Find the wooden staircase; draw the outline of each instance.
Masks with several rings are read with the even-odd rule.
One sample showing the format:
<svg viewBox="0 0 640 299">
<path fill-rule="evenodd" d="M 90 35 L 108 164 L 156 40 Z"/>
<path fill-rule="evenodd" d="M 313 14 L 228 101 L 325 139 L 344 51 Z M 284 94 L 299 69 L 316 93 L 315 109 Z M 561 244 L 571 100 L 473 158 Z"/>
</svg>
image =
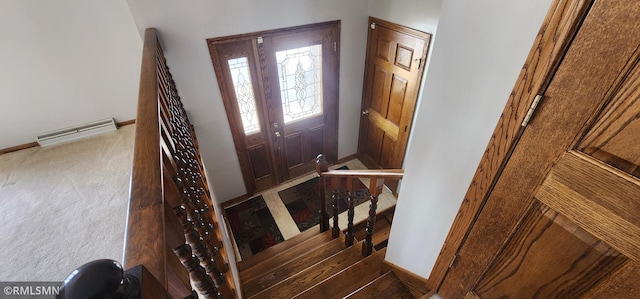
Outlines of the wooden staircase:
<svg viewBox="0 0 640 299">
<path fill-rule="evenodd" d="M 374 253 L 367 257 L 363 257 L 361 250 L 366 222 L 354 225 L 356 240 L 353 246 L 346 247 L 344 234 L 334 240 L 330 230 L 321 233 L 318 229 L 311 228 L 289 240 L 271 247 L 239 263 L 241 286 L 245 298 L 416 298 L 423 294 L 415 294 L 402 282 L 389 265 L 384 263 L 384 259 L 390 227 L 389 217 L 380 214 L 374 230 L 373 239 Z"/>
</svg>

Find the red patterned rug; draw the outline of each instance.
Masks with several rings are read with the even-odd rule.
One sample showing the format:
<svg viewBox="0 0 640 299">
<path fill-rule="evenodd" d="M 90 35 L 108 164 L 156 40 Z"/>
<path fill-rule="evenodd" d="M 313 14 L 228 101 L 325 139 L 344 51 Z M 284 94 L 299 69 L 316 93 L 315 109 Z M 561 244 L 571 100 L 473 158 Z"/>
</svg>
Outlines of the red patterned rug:
<svg viewBox="0 0 640 299">
<path fill-rule="evenodd" d="M 320 205 L 319 200 L 319 178 L 316 177 L 307 181 L 279 192 L 278 193 L 280 197 L 301 232 L 319 224 Z M 357 180 L 354 206 L 369 200 L 369 192 L 367 188 L 361 181 Z M 347 204 L 346 177 L 341 182 L 341 196 L 338 205 L 339 214 L 346 211 L 348 206 Z M 330 182 L 327 182 L 327 201 L 327 211 L 331 217 L 333 213 Z M 345 165 L 340 170 L 348 169 Z"/>
<path fill-rule="evenodd" d="M 224 209 L 238 249 L 243 259 L 248 258 L 258 252 L 283 241 L 284 239 L 279 229 L 262 196 L 256 196 L 246 201 L 234 206 Z"/>
</svg>

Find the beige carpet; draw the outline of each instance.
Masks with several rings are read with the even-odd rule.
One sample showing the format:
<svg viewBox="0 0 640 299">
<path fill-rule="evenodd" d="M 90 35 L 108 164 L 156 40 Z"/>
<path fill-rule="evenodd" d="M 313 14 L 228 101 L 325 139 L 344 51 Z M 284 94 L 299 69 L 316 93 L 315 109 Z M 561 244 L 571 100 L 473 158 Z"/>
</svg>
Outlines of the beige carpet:
<svg viewBox="0 0 640 299">
<path fill-rule="evenodd" d="M 0 156 L 0 244 L 0 281 L 62 281 L 73 270 L 84 263 L 95 259 L 106 258 L 122 261 L 123 246 L 131 163 L 133 148 L 134 124 L 121 128 L 117 131 L 69 143 L 43 148 L 32 148 Z"/>
</svg>

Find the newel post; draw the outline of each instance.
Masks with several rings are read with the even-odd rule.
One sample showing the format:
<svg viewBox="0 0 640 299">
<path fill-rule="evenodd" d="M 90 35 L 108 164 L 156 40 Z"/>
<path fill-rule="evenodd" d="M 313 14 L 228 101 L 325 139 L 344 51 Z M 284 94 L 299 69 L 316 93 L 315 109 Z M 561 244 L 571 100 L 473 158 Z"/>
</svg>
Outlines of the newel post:
<svg viewBox="0 0 640 299">
<path fill-rule="evenodd" d="M 321 208 L 320 213 L 320 232 L 326 232 L 329 228 L 329 216 L 327 212 L 326 199 L 326 186 L 325 177 L 320 174 L 328 171 L 328 163 L 325 156 L 323 154 L 319 154 L 316 159 L 316 171 L 319 177 L 320 191 L 320 204 Z"/>
</svg>

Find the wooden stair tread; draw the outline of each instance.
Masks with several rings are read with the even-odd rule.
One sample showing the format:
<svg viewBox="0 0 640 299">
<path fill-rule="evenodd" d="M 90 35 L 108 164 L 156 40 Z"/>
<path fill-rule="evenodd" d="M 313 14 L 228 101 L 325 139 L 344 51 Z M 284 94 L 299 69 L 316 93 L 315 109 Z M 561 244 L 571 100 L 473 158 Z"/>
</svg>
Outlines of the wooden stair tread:
<svg viewBox="0 0 640 299">
<path fill-rule="evenodd" d="M 386 251 L 386 248 L 380 251 L 375 252 L 371 255 L 350 266 L 344 270 L 299 294 L 294 298 L 341 298 L 350 294 L 356 290 L 374 280 L 382 274 L 382 266 Z"/>
<path fill-rule="evenodd" d="M 288 251 L 283 253 L 265 263 L 261 263 L 257 269 L 250 273 L 251 277 L 245 273 L 241 274 L 242 288 L 245 296 L 250 297 L 290 277 L 292 274 L 300 272 L 337 253 L 344 249 L 344 238 L 336 238 L 327 243 L 319 245 L 314 244 L 307 246 L 307 242 L 303 243 L 307 249 L 307 252 L 300 255 L 291 255 Z M 249 269 L 254 270 L 254 268 Z"/>
<path fill-rule="evenodd" d="M 372 238 L 372 242 L 373 246 L 377 248 L 377 246 L 384 243 L 388 240 L 391 228 L 391 224 L 384 217 L 380 217 L 376 222 L 374 228 L 374 232 Z M 357 240 L 364 240 L 366 237 L 366 223 L 364 228 L 355 231 L 354 236 Z"/>
<path fill-rule="evenodd" d="M 323 244 L 327 243 L 333 240 L 331 236 L 331 232 L 327 231 L 327 232 L 317 234 L 311 238 L 302 241 L 291 239 L 284 242 L 285 243 L 289 243 L 287 248 L 276 253 L 272 253 L 265 256 L 263 260 L 254 262 L 254 265 L 246 269 L 240 271 L 240 277 L 241 281 L 245 280 L 249 280 L 262 275 L 262 273 L 271 269 L 272 265 L 277 265 L 286 263 L 293 257 L 299 256 L 309 252 L 309 251 L 319 247 Z"/>
<path fill-rule="evenodd" d="M 318 226 L 314 226 L 289 239 L 263 250 L 248 258 L 238 262 L 238 271 L 243 271 L 252 267 L 258 264 L 271 257 L 289 249 L 298 245 L 321 234 Z"/>
<path fill-rule="evenodd" d="M 383 299 L 390 298 L 397 298 L 401 299 L 408 298 L 415 298 L 411 293 L 409 289 L 404 285 L 393 271 L 390 271 L 376 279 L 370 283 L 354 292 L 345 298 L 354 299 L 364 298 L 362 299 L 379 298 Z"/>
<path fill-rule="evenodd" d="M 295 274 L 287 279 L 266 289 L 250 298 L 291 298 L 343 270 L 362 259 L 361 251 L 362 241 L 350 247 L 345 249 L 322 261 L 300 272 Z"/>
</svg>

